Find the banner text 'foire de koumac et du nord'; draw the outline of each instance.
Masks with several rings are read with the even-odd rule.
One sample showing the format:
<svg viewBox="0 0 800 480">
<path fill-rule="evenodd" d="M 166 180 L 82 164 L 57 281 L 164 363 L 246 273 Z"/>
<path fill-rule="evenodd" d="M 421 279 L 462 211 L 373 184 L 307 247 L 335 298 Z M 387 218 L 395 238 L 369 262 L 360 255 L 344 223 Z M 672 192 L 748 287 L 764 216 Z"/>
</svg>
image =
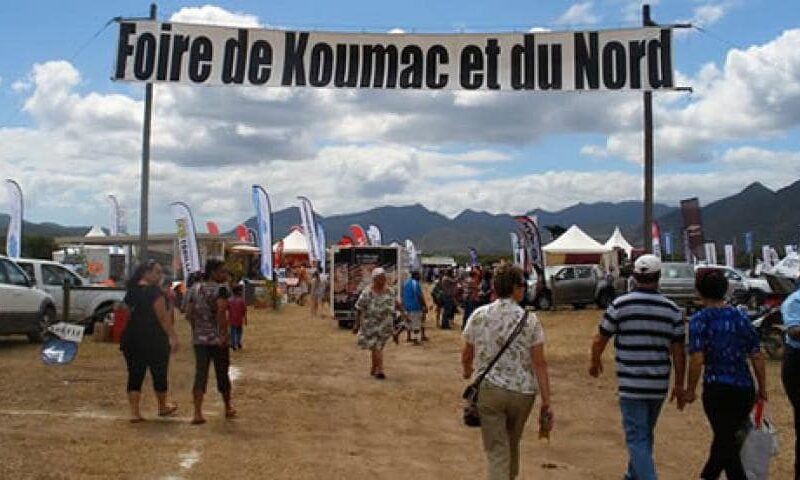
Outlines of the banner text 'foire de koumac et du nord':
<svg viewBox="0 0 800 480">
<path fill-rule="evenodd" d="M 674 88 L 671 29 L 655 27 L 617 30 L 515 34 L 367 34 L 311 32 L 238 28 L 145 21 L 120 21 L 114 80 L 121 81 L 223 86 L 230 85 L 280 87 L 457 90 L 548 91 L 644 91 Z"/>
</svg>

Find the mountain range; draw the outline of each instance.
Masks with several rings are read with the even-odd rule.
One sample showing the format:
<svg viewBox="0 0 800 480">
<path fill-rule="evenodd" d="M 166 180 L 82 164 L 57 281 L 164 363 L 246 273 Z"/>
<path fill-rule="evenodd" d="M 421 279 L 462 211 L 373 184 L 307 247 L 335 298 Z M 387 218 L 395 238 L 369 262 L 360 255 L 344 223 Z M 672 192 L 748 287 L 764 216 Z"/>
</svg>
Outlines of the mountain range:
<svg viewBox="0 0 800 480">
<path fill-rule="evenodd" d="M 507 253 L 510 249 L 509 233 L 517 229 L 512 215 L 466 210 L 452 219 L 428 209 L 420 204 L 406 206 L 385 206 L 361 212 L 319 218 L 326 228 L 328 243 L 336 242 L 343 235 L 348 235 L 351 223 L 366 226 L 371 223 L 381 226 L 385 241 L 412 239 L 422 251 L 432 253 L 464 253 L 470 246 L 482 253 Z M 742 233 L 753 231 L 756 245 L 767 244 L 778 246 L 797 243 L 800 233 L 800 181 L 774 192 L 759 183 L 752 184 L 740 192 L 702 207 L 705 237 L 720 244 L 734 242 L 741 245 Z M 642 203 L 637 201 L 617 203 L 580 203 L 555 212 L 538 209 L 526 213 L 530 215 L 537 215 L 541 226 L 559 225 L 566 228 L 575 223 L 599 241 L 604 242 L 612 232 L 615 226 L 619 226 L 632 244 L 642 244 Z M 656 203 L 653 212 L 663 232 L 672 232 L 678 242 L 683 222 L 679 208 Z M 90 227 L 66 227 L 52 223 L 37 224 L 24 222 L 24 234 L 44 236 L 72 236 L 85 234 Z M 273 213 L 273 225 L 276 238 L 285 235 L 291 227 L 300 223 L 299 209 L 293 207 Z M 5 232 L 8 222 L 8 216 L 0 214 L 0 232 Z M 550 241 L 550 235 L 543 230 L 542 235 L 545 242 Z M 255 224 L 255 220 L 251 218 L 244 223 L 252 228 Z"/>
</svg>

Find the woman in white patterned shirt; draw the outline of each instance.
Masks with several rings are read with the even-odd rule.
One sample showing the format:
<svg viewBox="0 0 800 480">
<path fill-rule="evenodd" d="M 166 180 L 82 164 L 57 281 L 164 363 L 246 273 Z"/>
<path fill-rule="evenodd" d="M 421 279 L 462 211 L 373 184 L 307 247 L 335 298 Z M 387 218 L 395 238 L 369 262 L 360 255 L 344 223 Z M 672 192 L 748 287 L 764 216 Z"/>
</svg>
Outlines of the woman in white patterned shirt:
<svg viewBox="0 0 800 480">
<path fill-rule="evenodd" d="M 519 446 L 524 428 L 532 409 L 536 395 L 541 394 L 540 421 L 548 425 L 552 422 L 549 381 L 544 351 L 544 333 L 541 325 L 534 314 L 529 314 L 526 325 L 486 376 L 481 385 L 478 400 L 483 441 L 488 461 L 488 479 L 493 480 L 508 480 L 517 478 L 519 471 Z M 496 301 L 477 309 L 469 319 L 463 334 L 466 343 L 462 353 L 463 374 L 465 379 L 471 378 L 474 371 L 473 365 L 477 363 L 477 371 L 482 372 L 505 343 L 522 319 L 524 311 L 519 305 L 526 288 L 522 271 L 517 266 L 503 265 L 497 269 L 493 278 L 494 289 L 498 297 Z"/>
</svg>

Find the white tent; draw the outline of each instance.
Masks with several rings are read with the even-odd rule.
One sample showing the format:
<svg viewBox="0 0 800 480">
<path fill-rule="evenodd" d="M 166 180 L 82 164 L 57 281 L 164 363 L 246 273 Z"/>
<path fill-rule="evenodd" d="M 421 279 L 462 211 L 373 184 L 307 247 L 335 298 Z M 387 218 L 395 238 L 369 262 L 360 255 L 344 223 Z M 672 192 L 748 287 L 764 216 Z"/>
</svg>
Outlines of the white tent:
<svg viewBox="0 0 800 480">
<path fill-rule="evenodd" d="M 569 229 L 555 240 L 542 248 L 544 252 L 550 254 L 605 254 L 611 252 L 612 249 L 599 243 L 584 232 L 576 225 L 572 225 Z"/>
<path fill-rule="evenodd" d="M 95 225 L 86 233 L 85 237 L 90 238 L 106 237 L 107 235 L 106 234 L 100 226 Z"/>
<path fill-rule="evenodd" d="M 633 248 L 627 240 L 623 236 L 619 228 L 620 227 L 616 227 L 613 233 L 606 243 L 605 242 L 605 247 L 612 249 L 620 249 L 624 251 L 626 255 L 630 258 Z"/>
<path fill-rule="evenodd" d="M 305 235 L 298 229 L 293 229 L 283 240 L 283 255 L 308 255 L 308 248 Z M 273 252 L 277 251 L 278 242 L 273 245 Z"/>
</svg>

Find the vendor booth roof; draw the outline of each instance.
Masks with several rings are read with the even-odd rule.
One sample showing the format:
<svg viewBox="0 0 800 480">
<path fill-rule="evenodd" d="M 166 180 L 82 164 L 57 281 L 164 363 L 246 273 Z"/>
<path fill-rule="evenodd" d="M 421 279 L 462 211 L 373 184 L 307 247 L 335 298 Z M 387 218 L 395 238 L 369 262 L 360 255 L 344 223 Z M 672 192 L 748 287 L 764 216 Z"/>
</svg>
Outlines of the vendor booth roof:
<svg viewBox="0 0 800 480">
<path fill-rule="evenodd" d="M 582 231 L 577 225 L 573 225 L 563 234 L 554 241 L 543 247 L 544 253 L 559 254 L 601 254 L 610 252 L 611 249 L 601 244 Z"/>
<path fill-rule="evenodd" d="M 605 247 L 612 249 L 618 248 L 622 250 L 630 257 L 633 248 L 629 242 L 625 239 L 620 230 L 619 227 L 616 227 L 613 233 L 606 243 L 605 242 Z"/>
</svg>

